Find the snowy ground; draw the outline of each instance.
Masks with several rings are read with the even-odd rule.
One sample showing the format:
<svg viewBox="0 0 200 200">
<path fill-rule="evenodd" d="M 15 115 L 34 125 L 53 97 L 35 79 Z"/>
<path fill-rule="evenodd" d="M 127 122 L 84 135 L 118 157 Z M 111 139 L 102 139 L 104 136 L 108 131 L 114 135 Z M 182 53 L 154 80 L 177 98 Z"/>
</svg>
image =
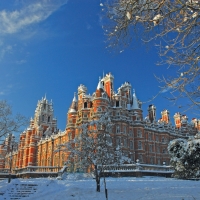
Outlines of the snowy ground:
<svg viewBox="0 0 200 200">
<path fill-rule="evenodd" d="M 130 177 L 126 178 L 107 178 L 108 199 L 111 200 L 184 200 L 200 200 L 200 181 L 180 180 L 170 178 L 154 177 L 145 177 L 141 178 Z M 103 179 L 101 185 L 101 192 L 99 193 L 95 191 L 95 180 L 91 178 L 85 178 L 79 175 L 71 175 L 64 180 L 59 180 L 47 178 L 39 179 L 24 179 L 12 180 L 12 183 L 26 182 L 38 184 L 38 189 L 36 193 L 28 198 L 30 200 L 50 200 L 48 199 L 55 200 L 65 199 L 70 200 L 88 200 L 92 199 L 103 200 L 105 199 Z M 7 196 L 6 190 L 11 186 L 7 183 L 7 179 L 3 181 L 0 181 L 0 192 L 4 191 L 5 193 L 4 196 L 0 196 L 0 199 Z"/>
</svg>

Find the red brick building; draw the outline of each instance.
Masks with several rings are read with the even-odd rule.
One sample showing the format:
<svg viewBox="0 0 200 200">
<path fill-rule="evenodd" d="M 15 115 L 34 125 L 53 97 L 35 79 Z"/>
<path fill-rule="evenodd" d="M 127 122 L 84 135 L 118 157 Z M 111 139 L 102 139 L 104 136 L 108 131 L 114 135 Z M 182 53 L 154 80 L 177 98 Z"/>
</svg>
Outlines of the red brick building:
<svg viewBox="0 0 200 200">
<path fill-rule="evenodd" d="M 135 92 L 129 82 L 126 82 L 119 87 L 116 93 L 114 90 L 114 76 L 110 73 L 100 79 L 95 92 L 91 96 L 87 92 L 87 88 L 83 85 L 78 86 L 78 94 L 75 93 L 70 107 L 67 114 L 67 121 L 66 130 L 62 132 L 57 129 L 57 121 L 54 117 L 53 112 L 53 104 L 46 99 L 46 97 L 39 101 L 36 108 L 34 118 L 30 120 L 30 125 L 27 130 L 20 134 L 20 139 L 18 143 L 18 147 L 11 152 L 10 146 L 6 151 L 5 159 L 0 159 L 0 168 L 9 168 L 11 154 L 12 156 L 12 168 L 24 168 L 28 166 L 62 166 L 67 159 L 68 153 L 59 149 L 59 145 L 67 142 L 75 137 L 79 134 L 77 127 L 83 123 L 86 123 L 94 119 L 98 119 L 99 116 L 105 112 L 110 112 L 111 119 L 114 124 L 113 131 L 111 136 L 114 147 L 118 145 L 122 146 L 123 151 L 134 163 L 138 158 L 141 163 L 156 164 L 161 165 L 164 163 L 169 164 L 169 156 L 167 150 L 168 142 L 176 138 L 185 137 L 191 135 L 195 135 L 200 128 L 200 121 L 194 118 L 189 124 L 187 117 L 178 113 L 174 114 L 175 126 L 173 126 L 169 116 L 169 111 L 164 109 L 161 113 L 161 118 L 156 121 L 156 108 L 153 104 L 148 106 L 148 116 L 144 118 L 143 116 L 142 103 L 138 100 Z M 4 144 L 0 145 L 0 151 L 2 153 Z M 14 138 L 9 136 L 7 143 Z"/>
</svg>

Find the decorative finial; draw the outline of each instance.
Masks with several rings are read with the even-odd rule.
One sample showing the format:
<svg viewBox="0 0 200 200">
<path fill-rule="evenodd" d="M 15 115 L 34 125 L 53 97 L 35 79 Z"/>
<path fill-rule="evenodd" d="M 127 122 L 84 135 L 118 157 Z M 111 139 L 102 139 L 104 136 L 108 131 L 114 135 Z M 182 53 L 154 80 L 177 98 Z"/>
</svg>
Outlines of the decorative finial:
<svg viewBox="0 0 200 200">
<path fill-rule="evenodd" d="M 46 100 L 46 92 L 45 95 L 44 100 Z"/>
<path fill-rule="evenodd" d="M 101 76 L 99 76 L 99 81 L 101 81 Z"/>
<path fill-rule="evenodd" d="M 135 93 L 135 89 L 133 89 L 133 93 Z"/>
</svg>

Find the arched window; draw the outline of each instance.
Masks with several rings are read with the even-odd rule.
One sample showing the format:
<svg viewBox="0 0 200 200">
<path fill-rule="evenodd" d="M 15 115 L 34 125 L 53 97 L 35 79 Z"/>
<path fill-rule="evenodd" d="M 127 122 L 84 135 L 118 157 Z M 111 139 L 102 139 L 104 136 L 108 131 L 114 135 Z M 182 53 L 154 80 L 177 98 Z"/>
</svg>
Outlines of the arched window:
<svg viewBox="0 0 200 200">
<path fill-rule="evenodd" d="M 84 108 L 87 108 L 87 102 L 84 102 Z"/>
<path fill-rule="evenodd" d="M 51 117 L 49 115 L 48 118 L 48 122 L 50 122 Z"/>
</svg>

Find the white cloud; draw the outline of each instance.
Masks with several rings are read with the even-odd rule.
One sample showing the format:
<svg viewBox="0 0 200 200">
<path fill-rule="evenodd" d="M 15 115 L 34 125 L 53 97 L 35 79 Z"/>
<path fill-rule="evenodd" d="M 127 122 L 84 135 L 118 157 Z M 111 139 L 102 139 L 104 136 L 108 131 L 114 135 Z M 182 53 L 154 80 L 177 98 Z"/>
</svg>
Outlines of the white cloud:
<svg viewBox="0 0 200 200">
<path fill-rule="evenodd" d="M 60 8 L 60 7 L 68 2 L 68 0 L 37 0 L 31 1 L 33 0 L 27 1 L 29 0 L 25 1 L 18 1 L 17 5 L 22 7 L 17 10 L 0 10 L 0 38 L 1 36 L 0 43 L 0 61 L 4 58 L 5 54 L 10 53 L 16 49 L 13 44 L 11 46 L 9 43 L 14 41 L 14 39 L 13 35 L 15 35 L 19 38 L 25 40 L 27 40 L 31 38 L 37 33 L 37 29 L 36 28 L 32 28 L 33 25 L 41 22 L 45 20 L 53 13 Z M 16 64 L 22 64 L 26 62 L 25 58 L 24 60 L 20 60 L 16 61 Z M 20 2 L 26 3 L 26 5 L 24 4 L 20 4 Z M 19 34 L 16 33 L 21 33 Z M 9 39 L 12 38 L 11 40 Z"/>
<path fill-rule="evenodd" d="M 0 11 L 0 34 L 11 34 L 16 33 L 20 31 L 30 25 L 38 23 L 45 20 L 46 19 L 61 6 L 67 3 L 68 0 L 41 0 L 39 1 L 31 4 L 25 7 L 24 7 L 20 10 L 11 11 L 3 10 Z"/>
<path fill-rule="evenodd" d="M 16 64 L 20 65 L 26 63 L 27 61 L 23 59 L 21 60 L 16 61 Z"/>
</svg>

